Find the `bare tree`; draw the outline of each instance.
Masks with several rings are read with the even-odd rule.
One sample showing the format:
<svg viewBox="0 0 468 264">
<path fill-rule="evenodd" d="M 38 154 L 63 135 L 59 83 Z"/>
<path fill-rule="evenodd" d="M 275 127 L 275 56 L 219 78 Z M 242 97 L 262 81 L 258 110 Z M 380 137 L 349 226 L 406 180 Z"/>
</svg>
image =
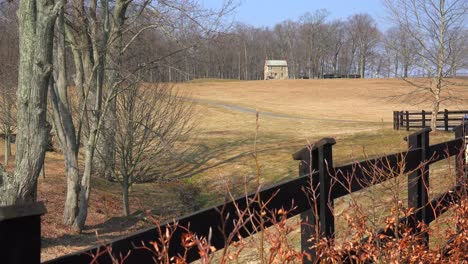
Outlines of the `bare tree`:
<svg viewBox="0 0 468 264">
<path fill-rule="evenodd" d="M 451 70 L 450 75 L 456 78 L 457 74 L 457 71 L 461 69 L 466 69 L 468 66 L 468 42 L 465 40 L 468 39 L 468 28 L 462 28 L 461 31 L 456 33 L 457 36 L 449 40 L 449 49 L 451 53 L 449 57 L 449 62 Z"/>
<path fill-rule="evenodd" d="M 408 38 L 412 38 L 418 45 L 418 49 L 415 50 L 417 57 L 418 64 L 416 65 L 419 69 L 423 70 L 428 79 L 415 80 L 405 78 L 403 79 L 412 84 L 415 89 L 410 95 L 413 96 L 416 94 L 421 98 L 430 100 L 432 106 L 431 127 L 434 131 L 436 127 L 437 116 L 441 102 L 452 99 L 446 77 L 452 72 L 453 68 L 457 63 L 451 63 L 458 60 L 455 50 L 455 46 L 465 46 L 461 43 L 466 42 L 466 38 L 463 38 L 463 33 L 465 29 L 465 20 L 468 5 L 466 1 L 461 0 L 385 0 L 384 3 L 392 19 Z M 421 97 L 421 94 L 426 95 Z"/>
<path fill-rule="evenodd" d="M 329 69 L 327 73 L 331 72 L 334 74 L 339 74 L 339 58 L 342 53 L 342 49 L 345 43 L 345 32 L 346 28 L 344 23 L 341 21 L 333 21 L 327 28 L 327 49 L 328 61 Z"/>
<path fill-rule="evenodd" d="M 114 2 L 103 0 L 93 0 L 89 4 L 83 0 L 71 2 L 57 23 L 57 49 L 55 79 L 51 86 L 51 97 L 53 112 L 53 121 L 66 162 L 67 184 L 67 194 L 64 212 L 64 223 L 73 226 L 74 231 L 81 232 L 85 224 L 91 187 L 91 177 L 95 158 L 113 162 L 115 154 L 113 145 L 116 138 L 108 133 L 101 133 L 102 130 L 113 132 L 115 128 L 116 97 L 123 92 L 131 79 L 140 81 L 143 70 L 160 66 L 160 62 L 173 54 L 187 50 L 187 47 L 177 47 L 177 50 L 155 58 L 146 56 L 137 62 L 130 57 L 128 64 L 126 58 L 129 51 L 135 50 L 134 46 L 143 34 L 152 30 L 158 30 L 168 37 L 175 37 L 183 31 L 173 28 L 175 24 L 189 22 L 199 28 L 204 28 L 201 23 L 197 24 L 198 19 L 207 18 L 206 23 L 218 24 L 209 20 L 210 16 L 220 20 L 221 13 L 203 11 L 192 1 L 132 1 L 118 0 Z M 75 89 L 79 99 L 78 112 L 72 112 L 67 81 L 68 72 L 65 51 L 65 43 L 68 43 L 71 49 L 75 73 Z M 82 144 L 84 149 L 84 168 L 81 174 L 78 169 L 78 161 L 79 149 Z M 107 170 L 113 166 L 103 167 Z"/>
<path fill-rule="evenodd" d="M 375 22 L 371 16 L 367 14 L 357 14 L 350 17 L 348 21 L 349 25 L 349 30 L 352 37 L 354 43 L 356 43 L 358 54 L 358 71 L 362 78 L 366 77 L 365 76 L 366 68 L 367 61 L 369 56 L 372 52 L 379 40 L 379 36 L 380 34 L 376 26 Z"/>
<path fill-rule="evenodd" d="M 313 14 L 307 13 L 300 18 L 301 24 L 301 31 L 304 36 L 303 40 L 305 45 L 306 51 L 306 56 L 307 60 L 305 66 L 307 72 L 307 76 L 311 78 L 316 77 L 320 77 L 322 74 L 321 70 L 323 54 L 323 42 L 325 33 L 323 27 L 326 18 L 330 13 L 326 10 L 322 9 L 317 11 Z"/>
<path fill-rule="evenodd" d="M 122 51 L 117 48 L 120 42 L 128 8 L 132 1 L 117 0 L 111 7 L 108 1 L 97 1 L 91 1 L 90 7 L 86 9 L 84 1 L 74 1 L 67 18 L 62 12 L 57 23 L 57 48 L 55 80 L 50 87 L 53 112 L 52 119 L 65 158 L 67 178 L 67 193 L 64 211 L 64 222 L 72 226 L 75 231 L 79 232 L 83 229 L 87 216 L 88 203 L 91 187 L 90 183 L 94 158 L 100 130 L 104 123 L 104 117 L 110 109 L 118 88 L 118 84 L 123 79 L 116 79 L 113 74 L 106 74 L 105 67 L 110 66 L 107 59 L 112 55 L 119 57 Z M 79 113 L 72 113 L 72 108 L 70 104 L 70 96 L 68 92 L 65 47 L 66 39 L 71 45 L 75 71 L 75 82 L 76 92 L 80 98 Z M 83 138 L 84 140 L 84 170 L 80 176 L 78 161 L 79 149 Z M 73 115 L 79 115 L 76 125 L 73 121 Z M 143 2 L 142 9 L 149 2 Z"/>
<path fill-rule="evenodd" d="M 387 55 L 392 62 L 393 68 L 392 72 L 393 72 L 395 77 L 401 76 L 404 78 L 408 78 L 410 70 L 414 67 L 416 56 L 416 51 L 418 47 L 418 43 L 414 39 L 410 37 L 406 31 L 398 27 L 392 27 L 385 32 L 384 39 L 385 54 Z"/>
<path fill-rule="evenodd" d="M 154 84 L 156 85 L 145 86 L 135 83 L 119 94 L 116 100 L 116 128 L 115 133 L 116 161 L 113 167 L 113 179 L 119 182 L 122 188 L 123 210 L 124 215 L 129 215 L 129 189 L 133 184 L 144 182 L 166 181 L 171 180 L 161 173 L 162 161 L 168 158 L 175 162 L 179 156 L 176 143 L 188 136 L 192 126 L 192 103 L 179 96 L 176 90 L 169 85 Z"/>
</svg>

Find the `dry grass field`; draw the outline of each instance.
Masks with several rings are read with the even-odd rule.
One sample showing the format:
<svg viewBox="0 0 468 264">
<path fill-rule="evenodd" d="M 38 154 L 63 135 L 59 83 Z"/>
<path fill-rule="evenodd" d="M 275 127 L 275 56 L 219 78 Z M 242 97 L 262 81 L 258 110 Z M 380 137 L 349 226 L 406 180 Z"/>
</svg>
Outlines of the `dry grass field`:
<svg viewBox="0 0 468 264">
<path fill-rule="evenodd" d="M 194 98 L 207 99 L 237 105 L 248 106 L 261 112 L 266 111 L 296 116 L 313 118 L 358 120 L 378 122 L 382 120 L 391 123 L 392 111 L 397 110 L 419 110 L 423 109 L 430 110 L 430 102 L 414 104 L 422 98 L 420 94 L 412 97 L 402 96 L 415 89 L 405 82 L 397 79 L 323 79 L 321 80 L 298 80 L 225 82 L 227 81 L 197 81 L 179 86 L 188 89 Z M 467 99 L 467 93 L 468 79 L 459 79 L 453 81 L 462 86 L 451 86 L 452 95 L 461 99 Z M 440 108 L 463 109 L 468 103 L 461 100 L 457 102 L 446 102 Z"/>
<path fill-rule="evenodd" d="M 242 193 L 245 185 L 252 187 L 255 174 L 255 163 L 252 155 L 255 136 L 257 135 L 257 153 L 261 166 L 262 184 L 266 185 L 297 176 L 297 163 L 290 155 L 307 144 L 324 137 L 334 137 L 337 141 L 334 150 L 335 165 L 364 157 L 393 152 L 407 148 L 403 138 L 407 131 L 392 131 L 392 110 L 430 110 L 430 104 L 416 105 L 396 97 L 411 89 L 401 80 L 385 79 L 355 80 L 337 79 L 333 80 L 242 81 L 200 80 L 176 85 L 184 95 L 195 99 L 194 131 L 192 139 L 180 143 L 192 146 L 186 157 L 180 163 L 180 170 L 168 176 L 182 177 L 186 179 L 170 184 L 143 184 L 135 186 L 131 193 L 132 217 L 121 218 L 120 191 L 118 184 L 98 179 L 93 179 L 88 227 L 82 235 L 73 235 L 61 222 L 61 211 L 64 203 L 65 181 L 63 171 L 63 162 L 59 153 L 47 153 L 46 177 L 39 182 L 39 198 L 45 201 L 48 212 L 43 218 L 43 259 L 50 259 L 96 243 L 96 231 L 103 240 L 111 239 L 148 225 L 143 219 L 141 209 L 152 209 L 153 213 L 162 217 L 169 218 L 220 202 L 224 199 L 227 185 L 237 195 Z M 465 85 L 452 89 L 462 100 L 443 105 L 442 108 L 455 109 L 468 109 L 468 80 L 459 80 Z M 453 134 L 438 132 L 431 136 L 432 143 L 453 138 Z M 441 179 L 430 182 L 443 189 L 452 181 Z M 346 200 L 336 207 L 341 213 L 346 207 Z M 255 110 L 260 112 L 258 123 L 255 116 Z"/>
<path fill-rule="evenodd" d="M 414 105 L 401 95 L 412 89 L 404 81 L 393 79 L 375 79 L 365 80 L 335 79 L 331 80 L 244 81 L 226 81 L 208 80 L 179 84 L 179 88 L 189 96 L 197 100 L 197 122 L 195 142 L 206 146 L 212 153 L 212 159 L 202 166 L 198 179 L 209 179 L 209 184 L 216 185 L 211 190 L 223 189 L 215 184 L 222 182 L 230 182 L 254 175 L 254 163 L 251 154 L 256 127 L 255 110 L 259 111 L 258 148 L 263 178 L 267 183 L 297 176 L 297 163 L 291 159 L 291 154 L 304 146 L 308 142 L 313 142 L 323 137 L 334 137 L 337 141 L 334 154 L 337 164 L 361 158 L 365 155 L 374 155 L 393 152 L 405 149 L 407 143 L 402 140 L 407 131 L 392 131 L 392 110 L 413 110 L 430 109 L 430 104 L 422 105 Z M 441 108 L 456 109 L 468 109 L 468 80 L 456 80 L 464 86 L 451 87 L 452 93 L 457 94 L 461 100 L 444 104 Z M 451 133 L 436 133 L 437 136 L 431 138 L 432 143 L 454 137 Z"/>
</svg>

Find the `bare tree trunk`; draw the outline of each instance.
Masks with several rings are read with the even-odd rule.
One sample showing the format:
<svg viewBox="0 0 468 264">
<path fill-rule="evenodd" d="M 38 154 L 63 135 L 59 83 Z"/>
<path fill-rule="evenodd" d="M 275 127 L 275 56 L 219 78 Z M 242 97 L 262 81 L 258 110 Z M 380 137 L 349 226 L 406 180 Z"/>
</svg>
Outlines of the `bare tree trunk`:
<svg viewBox="0 0 468 264">
<path fill-rule="evenodd" d="M 397 77 L 398 75 L 399 66 L 399 62 L 398 53 L 396 53 L 395 58 L 395 63 L 394 61 L 395 66 L 394 64 L 395 67 L 394 72 L 395 70 L 394 76 Z M 404 78 L 406 78 L 405 76 Z"/>
<path fill-rule="evenodd" d="M 124 216 L 128 216 L 130 214 L 129 203 L 129 189 L 128 178 L 123 180 L 122 185 L 123 189 L 122 187 L 123 208 L 123 212 Z"/>
<path fill-rule="evenodd" d="M 403 78 L 408 78 L 408 76 L 409 64 L 407 63 L 405 63 L 403 71 Z"/>
<path fill-rule="evenodd" d="M 55 21 L 59 10 L 63 7 L 64 1 L 44 1 L 22 0 L 18 12 L 20 47 L 20 55 L 18 85 L 17 95 L 18 99 L 18 106 L 16 148 L 16 165 L 13 178 L 7 177 L 0 180 L 1 187 L 0 194 L 0 204 L 5 205 L 31 203 L 36 200 L 37 192 L 37 180 L 44 161 L 45 152 L 51 126 L 46 121 L 47 103 L 47 94 L 49 81 L 52 69 L 53 34 Z"/>
<path fill-rule="evenodd" d="M 6 139 L 7 139 L 6 153 L 8 156 L 8 157 L 12 156 L 11 143 L 11 139 L 12 141 L 11 134 L 12 136 L 11 132 L 7 135 Z"/>
<path fill-rule="evenodd" d="M 78 183 L 79 181 L 79 177 L 78 162 L 75 155 L 72 153 L 67 153 L 65 158 L 66 166 L 67 191 L 64 210 L 63 215 L 63 220 L 65 224 L 70 225 L 72 224 L 77 214 L 78 208 L 78 200 L 76 194 L 80 192 L 80 187 Z"/>
<path fill-rule="evenodd" d="M 364 55 L 360 55 L 359 68 L 359 73 L 361 76 L 361 78 L 365 78 L 365 60 L 366 62 L 365 57 Z"/>
<path fill-rule="evenodd" d="M 244 67 L 245 73 L 244 78 L 245 80 L 249 80 L 248 73 L 248 60 L 247 49 L 245 41 L 243 42 L 244 46 L 244 62 L 245 60 Z"/>
<path fill-rule="evenodd" d="M 440 97 L 439 100 L 434 100 L 433 103 L 432 107 L 431 122 L 431 129 L 434 131 L 436 131 L 437 125 L 437 118 L 440 106 Z"/>
<path fill-rule="evenodd" d="M 108 106 L 109 108 L 105 116 L 102 117 L 103 121 L 101 132 L 102 131 L 99 135 L 96 147 L 97 154 L 95 160 L 94 169 L 94 174 L 99 176 L 108 180 L 112 180 L 113 176 L 111 167 L 114 166 L 115 148 L 115 100 L 111 100 Z"/>
<path fill-rule="evenodd" d="M 438 43 L 439 45 L 437 53 L 437 71 L 435 79 L 435 87 L 433 90 L 434 97 L 433 102 L 433 112 L 431 118 L 431 128 L 435 131 L 436 127 L 437 115 L 439 108 L 441 100 L 440 95 L 442 88 L 442 83 L 444 79 L 443 69 L 445 64 L 445 37 L 444 39 L 446 27 L 445 6 L 445 0 L 440 0 L 439 3 L 440 19 Z"/>
<path fill-rule="evenodd" d="M 53 118 L 62 122 L 53 122 L 63 133 L 58 133 L 65 148 L 64 154 L 67 165 L 67 198 L 64 213 L 64 221 L 72 226 L 75 231 L 80 232 L 84 228 L 87 216 L 88 205 L 91 187 L 91 176 L 93 172 L 93 161 L 100 134 L 99 131 L 106 126 L 105 118 L 109 112 L 114 112 L 108 106 L 112 107 L 112 94 L 113 84 L 105 81 L 105 66 L 110 62 L 108 57 L 110 21 L 108 1 L 100 1 L 101 6 L 97 8 L 97 0 L 91 2 L 89 9 L 89 20 L 83 19 L 83 28 L 75 29 L 67 28 L 66 34 L 73 46 L 72 50 L 76 72 L 76 83 L 82 99 L 84 114 L 82 122 L 87 121 L 86 132 L 85 157 L 83 174 L 80 179 L 78 167 L 78 149 L 80 144 L 81 122 L 76 134 L 72 119 L 67 117 L 70 112 L 68 105 L 63 112 L 60 107 L 63 100 L 59 98 L 56 108 L 60 110 L 61 117 Z M 126 8 L 131 1 L 118 0 L 114 8 L 114 18 L 118 21 L 125 18 Z M 84 1 L 77 1 L 75 7 L 77 17 L 85 16 Z M 103 140 L 103 152 L 113 148 L 108 141 Z M 112 128 L 113 119 L 109 118 L 107 125 Z M 60 85 L 58 80 L 59 92 L 67 85 Z M 107 98 L 103 98 L 103 90 L 107 89 Z M 96 19 L 102 19 L 102 24 Z M 107 101 L 103 107 L 103 100 Z M 98 17 L 97 11 L 101 12 Z M 61 71 L 66 72 L 63 67 Z M 102 32 L 102 36 L 97 35 Z M 120 54 L 119 50 L 116 55 Z M 107 86 L 103 87 L 106 82 Z"/>
<path fill-rule="evenodd" d="M 99 133 L 96 145 L 96 149 L 98 153 L 96 160 L 96 164 L 95 171 L 105 178 L 109 180 L 113 178 L 113 172 L 112 168 L 115 163 L 115 121 L 116 101 L 113 99 L 108 102 L 106 106 L 108 108 L 105 115 L 101 117 L 102 119 L 102 131 L 105 133 Z M 121 51 L 123 47 L 122 42 L 122 31 L 125 21 L 125 15 L 128 5 L 125 1 L 119 0 L 116 4 L 113 15 L 114 19 L 111 28 L 110 36 L 114 38 L 114 41 L 108 45 L 107 49 L 112 56 L 104 56 L 103 64 L 112 66 L 113 70 L 108 73 L 107 76 L 106 87 L 108 96 L 112 96 L 112 91 L 115 85 L 118 81 L 122 61 Z M 108 37 L 107 33 L 103 40 L 107 42 Z M 109 28 L 109 21 L 107 21 L 107 28 Z"/>
<path fill-rule="evenodd" d="M 10 139 L 10 137 L 8 133 L 6 134 L 5 135 L 5 139 L 4 146 L 5 144 L 4 157 L 4 162 L 5 166 L 8 166 L 9 158 L 11 154 Z"/>
<path fill-rule="evenodd" d="M 5 147 L 4 156 L 4 165 L 7 166 L 8 166 L 8 162 L 9 158 L 8 151 L 7 152 L 8 144 L 7 137 L 5 137 L 5 141 L 4 143 Z"/>
<path fill-rule="evenodd" d="M 172 82 L 172 78 L 171 67 L 172 67 L 170 63 L 168 69 L 168 74 L 169 82 Z"/>
<path fill-rule="evenodd" d="M 90 183 L 92 171 L 92 166 L 95 148 L 96 140 L 98 133 L 98 122 L 94 122 L 90 130 L 90 135 L 86 146 L 85 153 L 84 172 L 81 180 L 79 196 L 79 210 L 77 215 L 73 224 L 73 228 L 75 231 L 80 233 L 84 228 L 87 216 L 87 212 L 89 200 L 90 190 Z M 100 107 L 99 103 L 98 105 L 99 109 Z"/>
<path fill-rule="evenodd" d="M 52 109 L 52 119 L 57 136 L 64 156 L 65 164 L 65 170 L 67 182 L 67 190 L 63 218 L 64 224 L 72 225 L 77 214 L 78 210 L 78 198 L 77 194 L 80 188 L 79 183 L 78 156 L 78 146 L 75 128 L 73 122 L 70 106 L 68 101 L 67 84 L 66 78 L 67 72 L 65 57 L 65 34 L 64 15 L 61 11 L 57 23 L 57 37 L 56 60 L 55 64 L 56 72 L 56 84 L 52 81 L 50 87 L 50 93 Z"/>
<path fill-rule="evenodd" d="M 74 219 L 72 227 L 75 231 L 79 233 L 83 230 L 86 221 L 89 199 L 91 185 L 90 184 L 93 165 L 94 152 L 96 147 L 98 132 L 98 124 L 101 118 L 102 102 L 102 87 L 104 75 L 104 67 L 105 55 L 102 53 L 105 52 L 104 46 L 107 40 L 107 35 L 103 36 L 101 44 L 99 46 L 97 35 L 98 31 L 97 14 L 97 1 L 93 1 L 90 10 L 91 16 L 90 23 L 91 39 L 92 43 L 88 42 L 92 49 L 92 53 L 84 54 L 83 59 L 83 65 L 88 77 L 92 76 L 88 83 L 89 85 L 87 101 L 87 112 L 90 114 L 89 119 L 89 132 L 86 138 L 84 169 L 80 184 L 78 191 L 73 194 L 78 196 L 78 211 Z M 85 34 L 80 37 L 89 41 Z M 100 10 L 107 13 L 107 8 Z M 106 1 L 100 2 L 105 5 Z M 103 27 L 108 26 L 103 23 Z M 104 18 L 106 13 L 104 13 Z"/>
</svg>

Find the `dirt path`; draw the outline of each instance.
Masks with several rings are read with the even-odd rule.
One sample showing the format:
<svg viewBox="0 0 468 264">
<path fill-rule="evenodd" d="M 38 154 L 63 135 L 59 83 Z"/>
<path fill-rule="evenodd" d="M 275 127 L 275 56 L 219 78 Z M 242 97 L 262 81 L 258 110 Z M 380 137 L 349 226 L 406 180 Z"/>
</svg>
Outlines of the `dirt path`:
<svg viewBox="0 0 468 264">
<path fill-rule="evenodd" d="M 236 111 L 244 113 L 249 113 L 254 114 L 258 113 L 263 116 L 267 116 L 277 118 L 283 118 L 293 120 L 306 120 L 323 121 L 347 123 L 380 123 L 382 122 L 371 121 L 339 119 L 323 118 L 316 118 L 296 116 L 289 115 L 270 112 L 262 111 L 258 111 L 255 109 L 243 106 L 225 103 L 217 101 L 204 99 L 188 98 L 186 99 L 192 100 L 196 103 L 222 108 L 229 110 Z"/>
</svg>

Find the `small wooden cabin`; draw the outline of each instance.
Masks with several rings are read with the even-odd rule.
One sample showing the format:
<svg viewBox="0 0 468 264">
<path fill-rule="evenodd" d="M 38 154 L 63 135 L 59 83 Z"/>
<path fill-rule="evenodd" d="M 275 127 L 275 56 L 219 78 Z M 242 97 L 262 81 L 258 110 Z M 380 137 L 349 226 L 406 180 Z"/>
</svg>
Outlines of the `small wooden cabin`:
<svg viewBox="0 0 468 264">
<path fill-rule="evenodd" d="M 264 72 L 264 80 L 268 80 L 272 79 L 277 80 L 283 80 L 288 79 L 288 68 L 287 61 L 285 60 L 267 60 L 265 61 Z"/>
</svg>

